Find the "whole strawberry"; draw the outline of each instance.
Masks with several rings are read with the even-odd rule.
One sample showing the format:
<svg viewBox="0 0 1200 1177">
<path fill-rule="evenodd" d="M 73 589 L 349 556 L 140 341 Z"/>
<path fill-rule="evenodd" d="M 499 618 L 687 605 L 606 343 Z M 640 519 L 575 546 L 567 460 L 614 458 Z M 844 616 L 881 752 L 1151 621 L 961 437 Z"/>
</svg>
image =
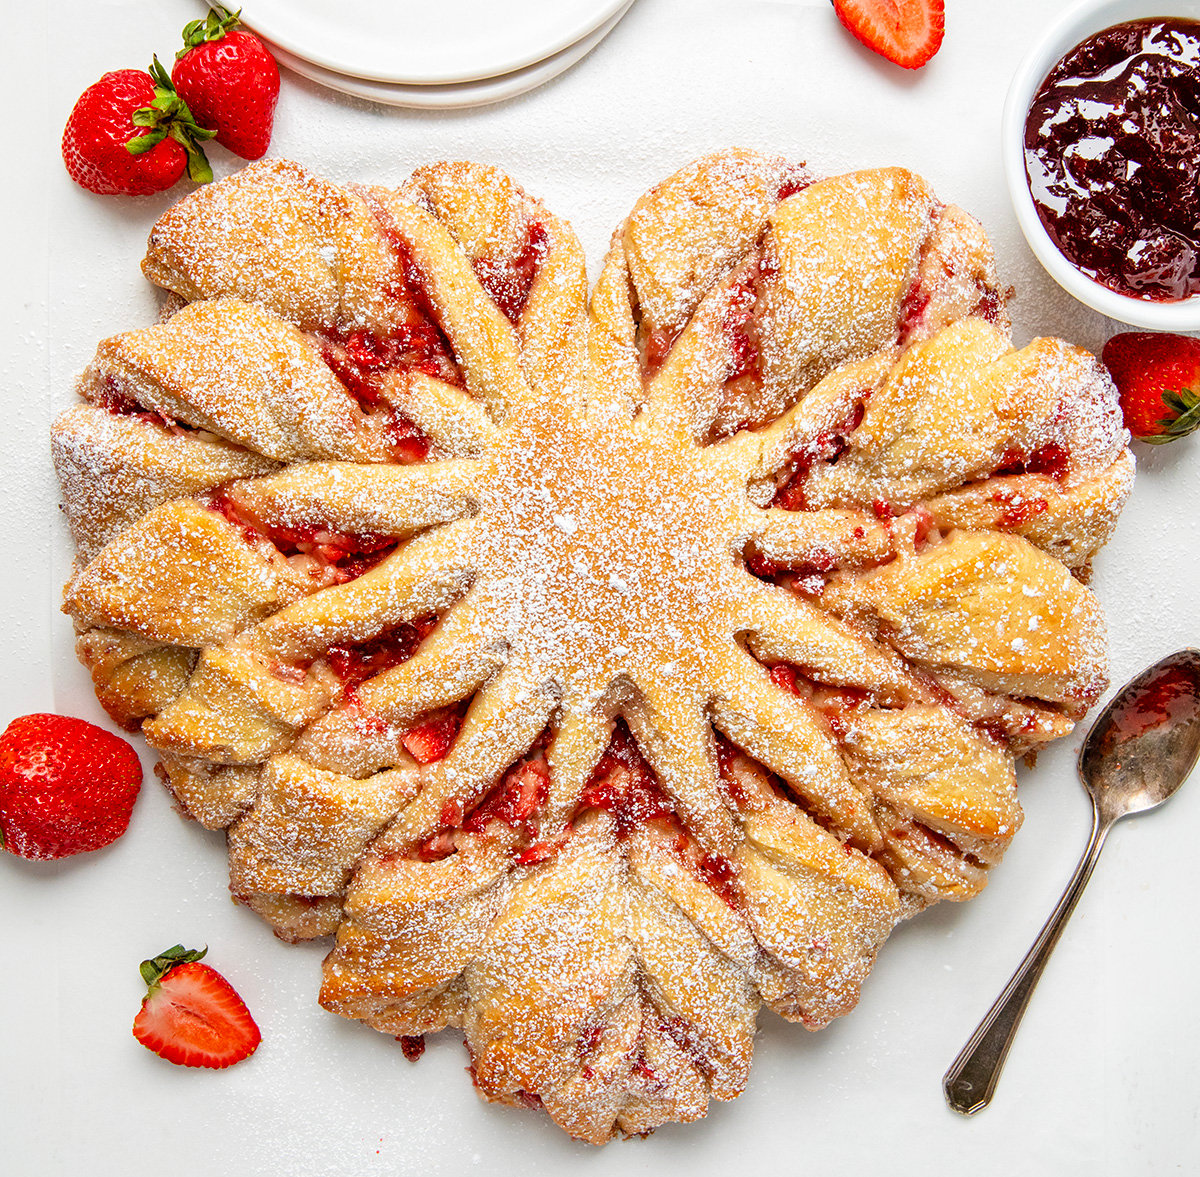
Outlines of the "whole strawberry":
<svg viewBox="0 0 1200 1177">
<path fill-rule="evenodd" d="M 191 21 L 183 30 L 184 48 L 178 52 L 172 72 L 173 82 L 201 125 L 214 131 L 218 143 L 247 160 L 262 158 L 269 146 L 280 85 L 279 67 L 259 38 L 237 27 L 240 11 L 231 14 L 217 5 L 204 20 Z"/>
<path fill-rule="evenodd" d="M 1131 332 L 1113 336 L 1105 346 L 1101 355 L 1117 387 L 1126 427 L 1135 438 L 1151 444 L 1162 444 L 1190 434 L 1200 426 L 1200 339 L 1167 333 Z"/>
<path fill-rule="evenodd" d="M 31 859 L 55 859 L 104 847 L 125 832 L 141 784 L 142 770 L 137 754 L 128 742 L 84 720 L 51 714 L 32 714 L 14 720 L 0 737 L 0 845 L 12 853 Z"/>
<path fill-rule="evenodd" d="M 251 1055 L 261 1042 L 261 1032 L 239 995 L 220 973 L 200 961 L 208 949 L 192 950 L 177 945 L 140 964 L 140 972 L 149 989 L 133 1024 L 133 1036 L 150 1050 L 174 1064 L 222 1069 Z"/>
<path fill-rule="evenodd" d="M 205 183 L 213 178 L 199 141 L 213 136 L 195 123 L 185 102 L 179 96 L 156 57 L 149 72 L 130 69 L 111 71 L 87 89 L 77 101 L 67 121 L 62 141 L 62 158 L 73 181 L 98 194 L 142 195 L 167 190 L 179 180 L 186 169 L 192 180 Z"/>
</svg>

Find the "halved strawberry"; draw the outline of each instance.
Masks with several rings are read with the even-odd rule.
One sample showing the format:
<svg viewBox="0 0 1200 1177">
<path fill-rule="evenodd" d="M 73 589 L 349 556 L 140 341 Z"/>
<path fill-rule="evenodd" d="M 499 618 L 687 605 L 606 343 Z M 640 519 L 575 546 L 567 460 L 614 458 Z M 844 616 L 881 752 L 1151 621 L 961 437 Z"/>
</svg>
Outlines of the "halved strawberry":
<svg viewBox="0 0 1200 1177">
<path fill-rule="evenodd" d="M 944 33 L 944 0 L 832 0 L 837 15 L 842 24 L 866 47 L 904 68 L 915 69 L 927 63 L 940 48 Z"/>
<path fill-rule="evenodd" d="M 133 1034 L 144 1046 L 174 1064 L 222 1069 L 247 1057 L 258 1047 L 262 1035 L 241 998 L 225 978 L 208 965 L 198 963 L 208 950 L 189 950 L 177 945 L 142 963 L 140 969 L 149 991 L 133 1024 Z"/>
</svg>

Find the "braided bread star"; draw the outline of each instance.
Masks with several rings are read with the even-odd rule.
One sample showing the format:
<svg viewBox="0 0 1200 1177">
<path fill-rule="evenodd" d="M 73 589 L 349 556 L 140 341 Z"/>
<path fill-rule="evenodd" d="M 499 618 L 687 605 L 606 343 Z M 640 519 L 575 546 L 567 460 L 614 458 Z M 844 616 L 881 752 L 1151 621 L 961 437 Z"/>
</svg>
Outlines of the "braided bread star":
<svg viewBox="0 0 1200 1177">
<path fill-rule="evenodd" d="M 819 179 L 777 158 L 731 150 L 698 161 L 644 195 L 616 235 L 589 303 L 582 253 L 569 227 L 495 169 L 462 163 L 423 167 L 400 189 L 332 185 L 287 162 L 264 161 L 184 199 L 154 226 L 143 270 L 172 295 L 159 324 L 103 341 L 54 431 L 54 454 L 81 563 L 65 600 L 103 706 L 154 746 L 182 810 L 228 835 L 232 892 L 289 940 L 333 935 L 320 1001 L 405 1041 L 449 1026 L 464 1031 L 476 1085 L 487 1098 L 542 1107 L 570 1134 L 593 1143 L 695 1117 L 744 1089 L 761 1004 L 814 1029 L 848 1010 L 893 924 L 930 902 L 975 895 L 1020 823 L 1013 759 L 1067 732 L 1104 687 L 1107 657 L 1099 605 L 1081 580 L 1129 493 L 1133 467 L 1111 384 L 1093 357 L 1053 338 L 1014 351 L 989 247 L 977 223 L 897 168 Z"/>
</svg>

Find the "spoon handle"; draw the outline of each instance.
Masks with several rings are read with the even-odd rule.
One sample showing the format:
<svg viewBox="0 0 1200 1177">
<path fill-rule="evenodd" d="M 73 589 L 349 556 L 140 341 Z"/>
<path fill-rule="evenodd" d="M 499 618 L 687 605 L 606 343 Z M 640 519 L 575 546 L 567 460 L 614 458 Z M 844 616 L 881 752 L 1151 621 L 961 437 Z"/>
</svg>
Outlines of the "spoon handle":
<svg viewBox="0 0 1200 1177">
<path fill-rule="evenodd" d="M 943 1078 L 943 1089 L 950 1107 L 963 1115 L 972 1115 L 987 1105 L 992 1098 L 1010 1047 L 1030 998 L 1048 960 L 1093 871 L 1112 822 L 1101 818 L 1094 804 L 1092 830 L 1087 848 L 1063 894 L 1030 950 Z"/>
</svg>

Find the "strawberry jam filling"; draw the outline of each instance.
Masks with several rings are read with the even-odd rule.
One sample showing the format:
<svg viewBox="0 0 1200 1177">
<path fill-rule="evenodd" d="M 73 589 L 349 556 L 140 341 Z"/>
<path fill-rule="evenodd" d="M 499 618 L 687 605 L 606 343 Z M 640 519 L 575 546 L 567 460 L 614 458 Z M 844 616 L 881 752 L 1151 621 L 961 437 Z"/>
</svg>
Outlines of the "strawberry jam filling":
<svg viewBox="0 0 1200 1177">
<path fill-rule="evenodd" d="M 754 266 L 731 288 L 721 326 L 730 350 L 730 366 L 726 378 L 728 382 L 747 380 L 761 384 L 760 351 L 754 319 L 754 313 L 758 302 L 759 270 Z"/>
<path fill-rule="evenodd" d="M 615 821 L 619 838 L 626 838 L 636 829 L 652 819 L 675 817 L 675 806 L 643 758 L 623 720 L 618 720 L 610 744 L 580 794 L 578 810 L 599 809 L 609 812 Z"/>
<path fill-rule="evenodd" d="M 617 721 L 610 743 L 580 793 L 576 808 L 563 829 L 553 838 L 539 839 L 541 817 L 551 793 L 551 771 L 544 754 L 549 732 L 490 789 L 465 806 L 459 799 L 446 802 L 438 818 L 438 828 L 409 850 L 406 857 L 424 862 L 438 862 L 458 852 L 463 835 L 499 837 L 498 826 L 516 833 L 504 836 L 514 866 L 533 866 L 557 855 L 566 846 L 578 821 L 587 811 L 601 810 L 611 814 L 621 842 L 649 824 L 655 827 L 662 847 L 732 907 L 740 902 L 735 865 L 727 858 L 706 852 L 687 832 L 677 814 L 675 804 L 641 754 L 623 719 Z M 408 746 L 414 730 L 435 743 L 434 756 L 440 759 L 457 733 L 458 715 L 454 714 L 444 736 L 432 732 L 429 721 L 402 737 L 402 743 L 422 764 L 421 749 Z M 730 777 L 729 789 L 736 788 L 736 779 Z"/>
<path fill-rule="evenodd" d="M 439 818 L 441 828 L 418 844 L 413 853 L 418 860 L 428 862 L 438 861 L 456 852 L 460 834 L 485 835 L 494 822 L 505 825 L 525 836 L 526 843 L 536 835 L 537 819 L 549 796 L 550 769 L 540 752 L 514 765 L 495 787 L 466 809 L 457 801 L 446 803 Z M 534 842 L 512 851 L 512 858 L 515 865 L 531 865 L 553 856 L 565 844 L 568 833 L 550 842 Z M 450 733 L 450 743 L 457 730 Z"/>
<path fill-rule="evenodd" d="M 400 738 L 400 742 L 407 752 L 421 765 L 431 764 L 445 758 L 454 742 L 462 723 L 463 710 L 460 706 L 445 709 L 424 719 L 421 723 L 407 730 Z"/>
<path fill-rule="evenodd" d="M 1033 474 L 1040 474 L 1061 482 L 1069 472 L 1071 464 L 1070 454 L 1063 446 L 1055 442 L 1049 442 L 1028 454 L 1016 449 L 1011 449 L 1005 452 L 1000 461 L 1000 467 L 996 470 L 996 475 Z"/>
<path fill-rule="evenodd" d="M 545 225 L 535 221 L 529 224 L 523 244 L 514 257 L 505 259 L 482 257 L 473 259 L 472 266 L 478 280 L 503 314 L 515 325 L 523 312 L 539 270 L 549 250 L 549 238 Z"/>
<path fill-rule="evenodd" d="M 379 385 L 381 375 L 399 371 L 416 371 L 455 384 L 462 383 L 447 340 L 436 325 L 427 321 L 397 325 L 384 337 L 364 329 L 328 332 L 322 351 L 323 357 L 339 379 L 365 408 L 373 408 L 385 403 Z"/>
<path fill-rule="evenodd" d="M 778 201 L 782 201 L 794 195 L 808 187 L 811 182 L 805 175 L 797 172 L 790 175 L 782 182 L 776 197 Z"/>
<path fill-rule="evenodd" d="M 887 835 L 891 838 L 908 844 L 918 853 L 928 857 L 943 858 L 965 859 L 973 865 L 981 866 L 982 864 L 943 834 L 916 819 L 912 819 L 887 831 Z"/>
<path fill-rule="evenodd" d="M 744 787 L 735 770 L 735 762 L 745 754 L 720 732 L 714 732 L 714 745 L 716 754 L 720 784 L 733 807 L 739 811 L 748 808 L 750 800 Z"/>
<path fill-rule="evenodd" d="M 515 865 L 529 865 L 554 856 L 565 844 L 570 833 L 569 828 L 553 841 L 535 842 L 539 817 L 550 794 L 550 769 L 544 757 L 551 733 L 546 729 L 522 759 L 510 767 L 498 783 L 467 803 L 457 799 L 446 801 L 439 815 L 437 830 L 415 846 L 409 856 L 425 862 L 439 861 L 458 851 L 461 835 L 487 835 L 499 823 L 522 835 L 520 844 L 510 852 Z M 403 735 L 400 742 L 420 764 L 433 763 L 447 754 L 460 729 L 467 707 L 465 702 L 426 716 L 423 722 Z"/>
<path fill-rule="evenodd" d="M 770 681 L 779 688 L 804 699 L 817 713 L 834 736 L 843 741 L 848 734 L 849 726 L 855 713 L 876 703 L 869 691 L 855 686 L 822 684 L 810 668 L 784 663 L 771 665 L 769 672 Z"/>
<path fill-rule="evenodd" d="M 972 315 L 980 317 L 993 324 L 997 323 L 1006 304 L 1006 299 L 1000 291 L 989 287 L 982 289 L 979 299 L 972 311 Z"/>
<path fill-rule="evenodd" d="M 428 277 L 414 256 L 411 244 L 400 231 L 390 212 L 379 200 L 369 193 L 363 192 L 364 200 L 370 210 L 379 232 L 391 251 L 394 261 L 392 269 L 383 285 L 383 293 L 391 300 L 410 310 L 409 320 L 417 319 L 436 324 L 438 319 L 434 309 L 434 300 Z"/>
<path fill-rule="evenodd" d="M 396 547 L 396 541 L 389 537 L 370 534 L 353 534 L 311 525 L 288 527 L 273 525 L 267 528 L 266 536 L 285 557 L 298 554 L 310 555 L 337 569 L 341 580 L 353 580 L 378 564 Z"/>
<path fill-rule="evenodd" d="M 330 370 L 366 413 L 382 411 L 389 415 L 387 434 L 396 461 L 408 463 L 425 460 L 430 448 L 429 438 L 389 399 L 400 391 L 388 384 L 386 378 L 406 371 L 416 371 L 458 386 L 462 384 L 461 377 L 436 327 L 428 323 L 396 327 L 387 337 L 379 337 L 368 331 L 330 332 L 321 337 L 321 355 Z"/>
<path fill-rule="evenodd" d="M 980 731 L 998 744 L 1005 745 L 1018 737 L 1034 730 L 1037 725 L 1037 715 L 1031 711 L 1019 718 L 991 717 L 974 721 L 974 726 Z"/>
<path fill-rule="evenodd" d="M 413 849 L 411 857 L 421 862 L 430 863 L 441 861 L 457 852 L 458 848 L 454 830 L 448 828 L 436 832 L 426 838 Z"/>
<path fill-rule="evenodd" d="M 872 390 L 864 389 L 860 398 L 842 419 L 806 442 L 790 456 L 783 470 L 784 478 L 771 504 L 786 510 L 808 510 L 809 506 L 804 491 L 804 485 L 813 467 L 819 464 L 833 465 L 850 448 L 850 438 L 865 416 L 866 402 Z"/>
<path fill-rule="evenodd" d="M 114 415 L 129 417 L 170 429 L 183 428 L 178 421 L 159 412 L 145 408 L 123 390 L 112 376 L 105 376 L 102 381 L 102 388 L 98 395 L 91 395 L 91 402 L 100 408 Z"/>
<path fill-rule="evenodd" d="M 760 386 L 762 382 L 761 357 L 756 314 L 762 281 L 775 275 L 776 269 L 772 260 L 765 257 L 748 264 L 724 294 L 725 302 L 720 325 L 730 355 L 725 377 L 727 396 Z M 649 380 L 658 373 L 681 332 L 678 326 L 661 326 L 652 330 L 640 332 L 642 376 Z M 734 428 L 724 431 L 728 433 L 737 432 Z"/>
<path fill-rule="evenodd" d="M 631 1066 L 631 1075 L 635 1076 L 652 1091 L 661 1089 L 662 1083 L 655 1071 L 649 1066 L 643 1054 L 639 1054 Z"/>
<path fill-rule="evenodd" d="M 931 301 L 931 294 L 918 279 L 912 284 L 902 300 L 898 315 L 898 343 L 902 347 L 908 343 L 920 322 Z"/>
<path fill-rule="evenodd" d="M 820 596 L 828 584 L 829 576 L 837 567 L 832 554 L 818 553 L 808 560 L 785 564 L 748 549 L 744 554 L 746 569 L 758 578 L 778 584 L 805 595 Z"/>
<path fill-rule="evenodd" d="M 437 615 L 430 614 L 402 624 L 367 641 L 358 643 L 340 642 L 329 646 L 325 653 L 326 662 L 349 691 L 366 681 L 408 660 L 416 651 L 420 643 L 437 624 Z"/>
<path fill-rule="evenodd" d="M 641 364 L 643 379 L 650 379 L 659 372 L 680 332 L 678 328 L 660 327 L 648 332 L 643 339 Z"/>
<path fill-rule="evenodd" d="M 321 335 L 323 359 L 366 412 L 383 407 L 392 414 L 391 438 L 398 461 L 422 461 L 430 449 L 427 437 L 391 400 L 396 388 L 386 377 L 409 372 L 420 373 L 461 388 L 466 387 L 450 341 L 440 325 L 429 280 L 388 210 L 376 198 L 363 194 L 378 229 L 393 254 L 394 264 L 383 284 L 382 294 L 394 305 L 396 324 L 384 335 L 360 328 L 333 330 Z"/>
<path fill-rule="evenodd" d="M 265 523 L 241 510 L 225 490 L 217 490 L 208 496 L 207 506 L 237 526 L 250 546 L 259 547 L 267 543 L 285 560 L 296 564 L 295 558 L 303 557 L 319 568 L 331 583 L 343 583 L 355 579 L 379 564 L 394 550 L 398 542 L 395 538 L 372 534 L 350 533 L 316 525 L 289 525 Z"/>
<path fill-rule="evenodd" d="M 1002 508 L 998 522 L 1001 527 L 1013 529 L 1021 526 L 1048 510 L 1049 504 L 1045 498 L 1028 496 L 1015 491 L 1000 490 L 992 494 L 992 501 Z"/>
<path fill-rule="evenodd" d="M 736 909 L 739 905 L 740 893 L 736 884 L 736 871 L 730 860 L 721 855 L 709 854 L 702 857 L 696 867 L 699 877 L 729 906 Z"/>
<path fill-rule="evenodd" d="M 462 828 L 468 832 L 482 833 L 491 821 L 499 821 L 517 830 L 532 834 L 536 824 L 534 819 L 545 804 L 549 794 L 550 774 L 546 760 L 536 759 L 521 764 L 509 770 L 499 785 L 488 794 L 464 819 Z"/>
<path fill-rule="evenodd" d="M 814 694 L 811 703 L 824 720 L 831 733 L 840 741 L 844 741 L 849 734 L 854 715 L 872 705 L 872 697 L 868 691 L 850 686 L 819 690 Z"/>
<path fill-rule="evenodd" d="M 799 673 L 796 667 L 787 663 L 778 663 L 770 667 L 769 675 L 770 681 L 776 686 L 798 697 L 801 693 L 799 682 Z"/>
<path fill-rule="evenodd" d="M 586 1083 L 594 1078 L 595 1071 L 586 1060 L 592 1056 L 599 1046 L 603 1037 L 604 1029 L 602 1025 L 595 1025 L 582 1031 L 575 1044 L 575 1054 L 580 1066 L 580 1075 Z"/>
<path fill-rule="evenodd" d="M 396 1038 L 400 1045 L 404 1057 L 411 1062 L 415 1062 L 424 1054 L 426 1047 L 424 1035 L 401 1035 Z"/>
</svg>

